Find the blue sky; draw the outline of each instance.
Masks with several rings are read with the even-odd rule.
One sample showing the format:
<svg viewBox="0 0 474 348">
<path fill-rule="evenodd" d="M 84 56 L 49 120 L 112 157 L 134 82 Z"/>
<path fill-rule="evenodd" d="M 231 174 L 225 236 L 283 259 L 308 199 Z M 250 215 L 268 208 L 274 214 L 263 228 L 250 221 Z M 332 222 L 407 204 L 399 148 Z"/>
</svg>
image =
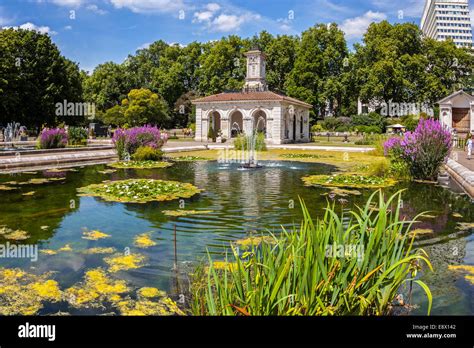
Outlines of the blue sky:
<svg viewBox="0 0 474 348">
<path fill-rule="evenodd" d="M 207 1 L 199 0 L 0 0 L 0 27 L 21 27 L 49 33 L 64 55 L 80 64 L 81 68 L 90 71 L 97 65 L 106 61 L 121 62 L 130 54 L 154 41 L 161 39 L 169 43 L 186 44 L 193 41 L 204 42 L 232 34 L 248 37 L 266 29 L 273 34 L 298 34 L 316 23 L 337 22 L 345 32 L 350 45 L 359 40 L 369 23 L 386 19 L 392 22 L 414 22 L 419 24 L 425 0 L 292 0 L 211 0 Z"/>
</svg>

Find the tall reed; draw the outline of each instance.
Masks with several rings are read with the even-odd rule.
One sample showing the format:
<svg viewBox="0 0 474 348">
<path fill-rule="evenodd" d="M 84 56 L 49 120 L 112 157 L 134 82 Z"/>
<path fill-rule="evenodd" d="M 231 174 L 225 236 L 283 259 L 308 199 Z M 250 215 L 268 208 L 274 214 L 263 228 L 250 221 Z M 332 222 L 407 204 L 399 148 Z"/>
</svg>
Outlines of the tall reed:
<svg viewBox="0 0 474 348">
<path fill-rule="evenodd" d="M 413 238 L 408 235 L 414 221 L 402 221 L 399 214 L 401 191 L 385 201 L 382 191 L 373 193 L 364 206 L 350 212 L 350 220 L 336 213 L 334 204 L 328 205 L 323 218 L 313 221 L 304 202 L 300 200 L 304 217 L 300 227 L 290 232 L 283 229 L 280 236 L 272 235 L 273 241 L 254 246 L 240 256 L 236 247 L 232 245 L 232 253 L 226 257 L 225 266 L 209 257 L 209 265 L 197 268 L 191 284 L 192 303 L 191 308 L 193 315 L 389 315 L 393 300 L 404 285 L 419 284 L 428 297 L 428 315 L 431 309 L 432 296 L 428 286 L 416 278 L 417 273 L 423 263 L 433 270 L 424 250 L 413 248 Z M 362 253 L 346 253 L 349 245 Z M 343 255 L 335 251 L 346 251 Z"/>
</svg>

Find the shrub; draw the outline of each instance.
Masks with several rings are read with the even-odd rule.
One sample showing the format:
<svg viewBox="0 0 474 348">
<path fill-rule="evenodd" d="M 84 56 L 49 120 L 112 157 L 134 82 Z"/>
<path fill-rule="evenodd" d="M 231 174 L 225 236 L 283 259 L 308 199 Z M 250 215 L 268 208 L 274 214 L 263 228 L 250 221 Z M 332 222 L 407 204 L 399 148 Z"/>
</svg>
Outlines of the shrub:
<svg viewBox="0 0 474 348">
<path fill-rule="evenodd" d="M 417 116 L 411 115 L 401 116 L 401 123 L 405 126 L 407 131 L 411 131 L 411 132 L 415 131 L 416 127 L 417 127 L 419 122 L 419 118 Z"/>
<path fill-rule="evenodd" d="M 87 140 L 88 134 L 87 130 L 81 127 L 69 127 L 68 132 L 68 141 L 70 145 L 80 145 L 87 144 Z"/>
<path fill-rule="evenodd" d="M 311 131 L 312 133 L 316 133 L 324 131 L 324 129 L 321 124 L 316 124 L 311 127 Z"/>
<path fill-rule="evenodd" d="M 349 131 L 350 127 L 350 118 L 346 117 L 328 117 L 321 124 L 323 128 L 327 130 L 332 131 L 342 132 Z"/>
<path fill-rule="evenodd" d="M 377 126 L 358 126 L 355 128 L 357 132 L 358 132 L 366 134 L 372 134 L 370 133 L 376 134 L 380 134 L 382 133 L 382 129 Z"/>
<path fill-rule="evenodd" d="M 265 142 L 265 135 L 262 133 L 258 133 L 255 137 L 249 136 L 239 135 L 236 139 L 235 137 L 234 146 L 235 150 L 239 150 L 246 151 L 250 150 L 252 142 L 252 140 L 255 144 L 255 150 L 258 151 L 265 151 L 267 150 Z"/>
<path fill-rule="evenodd" d="M 152 147 L 147 146 L 143 146 L 138 148 L 134 154 L 132 155 L 132 159 L 135 161 L 160 161 L 163 157 L 163 153 L 161 150 L 152 148 Z"/>
<path fill-rule="evenodd" d="M 150 147 L 154 149 L 161 149 L 167 139 L 166 134 L 162 135 L 160 131 L 157 127 L 145 126 L 141 127 L 137 127 L 124 130 L 122 129 L 117 129 L 114 133 L 113 142 L 116 148 L 119 158 L 123 159 L 134 154 L 140 146 Z"/>
<path fill-rule="evenodd" d="M 440 122 L 431 119 L 427 120 L 421 118 L 415 131 L 406 133 L 403 138 L 392 138 L 387 141 L 384 146 L 386 155 L 390 157 L 395 162 L 401 160 L 405 163 L 411 175 L 414 179 L 429 180 L 436 180 L 440 168 L 449 155 L 452 147 L 452 141 L 450 132 L 444 129 Z"/>
<path fill-rule="evenodd" d="M 405 284 L 411 293 L 412 283 L 418 284 L 425 292 L 428 298 L 428 315 L 431 309 L 432 297 L 428 285 L 415 278 L 423 263 L 433 270 L 424 250 L 413 248 L 414 236 L 408 235 L 414 221 L 403 221 L 400 217 L 400 192 L 385 201 L 383 194 L 379 192 L 379 199 L 375 199 L 377 192 L 370 197 L 365 206 L 341 216 L 337 213 L 335 204 L 329 204 L 323 218 L 314 221 L 302 201 L 303 218 L 299 230 L 296 226 L 292 231 L 282 230 L 281 236 L 259 237 L 258 243 L 252 243 L 250 250 L 240 255 L 235 246 L 226 261 L 214 261 L 209 253 L 209 265 L 198 268 L 194 273 L 191 286 L 192 299 L 191 306 L 193 315 L 254 315 L 258 316 L 279 315 L 386 315 L 391 313 L 392 303 Z M 344 249 L 340 250 L 343 246 L 350 246 L 351 250 Z"/>
<path fill-rule="evenodd" d="M 372 113 L 366 114 L 356 115 L 351 118 L 351 125 L 360 132 L 367 133 L 383 133 L 385 130 L 387 125 L 387 121 L 386 117 L 382 116 L 375 112 L 370 112 Z"/>
<path fill-rule="evenodd" d="M 41 133 L 38 146 L 39 148 L 44 149 L 65 148 L 68 142 L 68 136 L 65 130 L 61 128 L 57 128 L 55 129 L 44 129 Z"/>
</svg>

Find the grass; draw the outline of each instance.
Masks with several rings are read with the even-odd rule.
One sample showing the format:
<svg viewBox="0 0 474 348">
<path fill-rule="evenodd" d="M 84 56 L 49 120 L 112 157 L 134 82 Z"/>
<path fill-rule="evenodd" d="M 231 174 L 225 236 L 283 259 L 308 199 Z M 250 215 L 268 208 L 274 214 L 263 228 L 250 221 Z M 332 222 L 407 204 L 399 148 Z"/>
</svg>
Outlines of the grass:
<svg viewBox="0 0 474 348">
<path fill-rule="evenodd" d="M 309 150 L 302 150 L 292 149 L 288 150 L 282 149 L 269 149 L 266 151 L 258 152 L 257 155 L 258 160 L 279 161 L 294 161 L 312 163 L 324 163 L 336 166 L 340 171 L 349 172 L 366 172 L 377 163 L 386 162 L 385 157 L 368 153 L 333 151 Z M 210 160 L 217 160 L 219 157 L 219 150 L 202 150 L 200 151 L 192 151 L 166 154 L 172 159 L 178 157 L 194 156 L 206 158 Z"/>
<path fill-rule="evenodd" d="M 272 235 L 274 243 L 262 243 L 239 255 L 236 247 L 232 246 L 232 253 L 223 261 L 216 261 L 209 255 L 208 265 L 198 267 L 193 276 L 191 287 L 192 299 L 191 308 L 193 315 L 310 315 L 386 315 L 391 313 L 393 301 L 406 285 L 411 289 L 414 282 L 425 291 L 429 302 L 427 312 L 431 313 L 432 295 L 426 284 L 416 278 L 423 264 L 433 269 L 423 249 L 413 249 L 414 238 L 408 235 L 414 221 L 402 221 L 399 215 L 400 191 L 386 201 L 380 190 L 371 196 L 365 206 L 344 216 L 338 216 L 333 207 L 329 205 L 323 218 L 313 222 L 305 205 L 301 202 L 304 218 L 299 228 L 289 231 L 283 230 L 280 236 Z M 345 253 L 341 255 L 332 252 L 336 246 L 352 246 L 362 253 Z M 373 203 L 378 204 L 378 210 L 373 209 Z"/>
</svg>

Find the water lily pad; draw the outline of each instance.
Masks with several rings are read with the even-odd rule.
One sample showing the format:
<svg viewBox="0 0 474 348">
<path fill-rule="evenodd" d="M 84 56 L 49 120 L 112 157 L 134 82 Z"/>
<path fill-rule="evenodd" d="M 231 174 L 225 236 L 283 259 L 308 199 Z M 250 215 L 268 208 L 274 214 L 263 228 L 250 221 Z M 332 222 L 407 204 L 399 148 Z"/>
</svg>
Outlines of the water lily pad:
<svg viewBox="0 0 474 348">
<path fill-rule="evenodd" d="M 104 169 L 106 170 L 98 171 L 98 173 L 103 174 L 109 174 L 117 172 L 117 170 L 113 169 Z"/>
<path fill-rule="evenodd" d="M 462 217 L 464 216 L 459 213 L 456 212 L 452 213 L 452 216 L 456 218 L 464 218 Z"/>
<path fill-rule="evenodd" d="M 147 179 L 129 179 L 131 180 L 114 181 L 91 185 L 77 189 L 81 196 L 96 196 L 108 201 L 112 201 L 130 203 L 144 203 L 152 201 L 163 201 L 174 200 L 180 198 L 189 198 L 202 191 L 193 185 L 188 183 L 183 183 L 175 181 L 170 181 Z"/>
<path fill-rule="evenodd" d="M 213 159 L 209 158 L 196 156 L 179 156 L 177 157 L 172 158 L 173 161 L 183 162 L 202 161 L 209 161 Z"/>
<path fill-rule="evenodd" d="M 9 191 L 18 189 L 19 188 L 4 185 L 0 185 L 0 191 Z"/>
<path fill-rule="evenodd" d="M 173 165 L 174 164 L 170 162 L 150 161 L 124 161 L 120 162 L 117 162 L 109 164 L 108 165 L 108 166 L 119 169 L 148 169 L 161 168 L 165 168 L 169 167 Z"/>
<path fill-rule="evenodd" d="M 365 188 L 370 188 L 372 189 L 388 187 L 395 185 L 396 181 L 392 179 L 388 178 L 383 178 L 375 176 L 368 176 L 352 174 L 335 174 L 333 175 L 315 175 L 307 176 L 302 178 L 306 186 L 315 186 L 338 187 Z"/>
</svg>

